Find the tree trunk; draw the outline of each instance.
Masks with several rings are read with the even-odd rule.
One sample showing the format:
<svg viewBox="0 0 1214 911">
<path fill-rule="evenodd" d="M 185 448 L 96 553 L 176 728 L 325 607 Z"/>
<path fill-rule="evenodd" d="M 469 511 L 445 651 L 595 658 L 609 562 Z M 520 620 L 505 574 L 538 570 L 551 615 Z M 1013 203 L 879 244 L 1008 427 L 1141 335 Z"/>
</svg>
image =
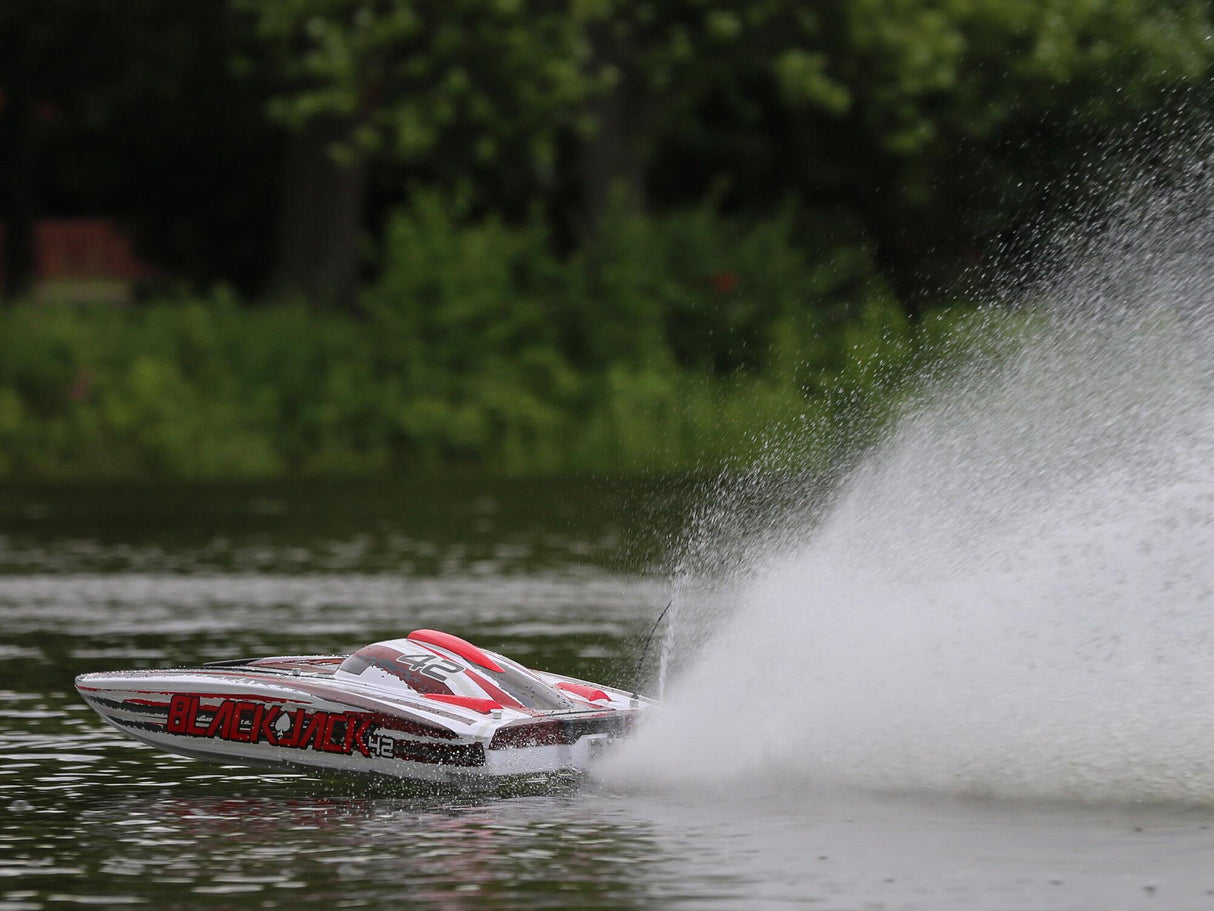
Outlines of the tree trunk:
<svg viewBox="0 0 1214 911">
<path fill-rule="evenodd" d="M 4 168 L 5 176 L 4 248 L 3 252 L 4 274 L 3 299 L 14 301 L 28 294 L 32 288 L 35 264 L 34 237 L 38 206 L 37 185 L 38 143 L 38 127 L 31 98 L 20 87 L 12 86 L 3 119 L 9 147 L 9 156 Z"/>
<path fill-rule="evenodd" d="M 585 140 L 580 157 L 580 174 L 582 215 L 580 229 L 583 242 L 593 243 L 603 216 L 613 205 L 620 204 L 638 210 L 644 209 L 646 165 L 643 144 L 651 100 L 643 97 L 630 48 L 624 46 L 602 25 L 590 32 L 593 57 L 592 70 L 597 72 L 609 68 L 618 73 L 618 80 L 612 87 L 592 100 L 590 111 L 594 124 L 594 133 Z"/>
<path fill-rule="evenodd" d="M 593 238 L 603 216 L 614 203 L 640 210 L 645 207 L 645 165 L 638 145 L 637 118 L 626 86 L 621 84 L 596 101 L 594 111 L 596 126 L 594 134 L 587 139 L 582 154 L 581 183 L 583 214 L 582 232 L 585 238 Z"/>
<path fill-rule="evenodd" d="M 333 143 L 349 138 L 351 126 L 347 120 L 332 118 L 313 122 L 289 138 L 274 285 L 278 295 L 301 297 L 314 305 L 356 310 L 359 278 L 359 246 L 365 195 L 365 166 L 360 156 L 348 162 L 337 162 L 330 153 Z"/>
</svg>

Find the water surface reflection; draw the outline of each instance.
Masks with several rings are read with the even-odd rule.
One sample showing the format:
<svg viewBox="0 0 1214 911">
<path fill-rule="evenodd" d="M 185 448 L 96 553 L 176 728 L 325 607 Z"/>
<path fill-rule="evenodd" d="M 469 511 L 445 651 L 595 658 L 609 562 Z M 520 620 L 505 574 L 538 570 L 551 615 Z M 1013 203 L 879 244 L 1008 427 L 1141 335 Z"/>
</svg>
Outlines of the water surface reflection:
<svg viewBox="0 0 1214 911">
<path fill-rule="evenodd" d="M 400 510 L 404 495 L 340 508 L 330 519 L 315 503 L 304 508 L 281 491 L 214 494 L 181 492 L 128 506 L 112 490 L 14 495 L 0 509 L 0 911 L 81 905 L 180 908 L 428 907 L 437 908 L 977 908 L 1200 908 L 1214 904 L 1214 840 L 1205 809 L 1024 806 L 820 792 L 806 783 L 757 782 L 728 792 L 626 791 L 608 782 L 564 782 L 519 793 L 419 793 L 387 782 L 335 779 L 214 766 L 154 752 L 105 727 L 76 697 L 70 682 L 76 673 L 120 667 L 147 667 L 278 652 L 340 651 L 419 626 L 446 627 L 539 666 L 611 682 L 627 682 L 638 642 L 666 597 L 661 532 L 647 526 L 648 541 L 625 543 L 637 491 L 587 488 L 446 491 L 451 524 Z M 741 719 L 720 719 L 724 736 L 744 736 Z"/>
</svg>

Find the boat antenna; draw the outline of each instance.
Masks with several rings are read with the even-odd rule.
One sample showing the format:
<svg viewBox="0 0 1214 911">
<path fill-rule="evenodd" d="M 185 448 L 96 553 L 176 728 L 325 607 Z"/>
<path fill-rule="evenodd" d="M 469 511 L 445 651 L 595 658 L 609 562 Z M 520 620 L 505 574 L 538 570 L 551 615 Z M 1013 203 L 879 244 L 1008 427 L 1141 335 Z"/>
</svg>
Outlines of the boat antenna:
<svg viewBox="0 0 1214 911">
<path fill-rule="evenodd" d="M 646 639 L 639 659 L 634 672 L 634 696 L 639 695 L 640 683 L 640 676 L 649 647 L 657 630 L 663 619 L 673 604 L 674 598 L 673 595 L 657 618 L 651 630 Z"/>
</svg>

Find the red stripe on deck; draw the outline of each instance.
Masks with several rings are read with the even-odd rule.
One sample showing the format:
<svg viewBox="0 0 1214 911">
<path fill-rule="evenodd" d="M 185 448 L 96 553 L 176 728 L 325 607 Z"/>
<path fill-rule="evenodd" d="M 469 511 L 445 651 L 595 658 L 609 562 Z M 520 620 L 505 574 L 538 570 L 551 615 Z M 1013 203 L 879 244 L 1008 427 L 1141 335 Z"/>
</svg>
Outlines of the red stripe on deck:
<svg viewBox="0 0 1214 911">
<path fill-rule="evenodd" d="M 410 633 L 407 638 L 411 640 L 436 645 L 488 670 L 498 673 L 503 673 L 502 668 L 480 649 L 463 639 L 454 635 L 440 631 L 428 629 L 419 629 Z"/>
</svg>

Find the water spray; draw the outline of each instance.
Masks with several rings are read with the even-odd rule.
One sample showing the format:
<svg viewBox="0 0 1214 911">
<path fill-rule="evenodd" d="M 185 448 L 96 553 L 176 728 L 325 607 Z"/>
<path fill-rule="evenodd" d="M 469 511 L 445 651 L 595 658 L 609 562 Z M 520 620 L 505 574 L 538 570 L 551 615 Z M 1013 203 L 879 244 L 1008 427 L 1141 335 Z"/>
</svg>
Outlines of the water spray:
<svg viewBox="0 0 1214 911">
<path fill-rule="evenodd" d="M 769 518 L 731 523 L 728 496 L 694 566 L 724 566 L 727 578 L 688 579 L 692 591 L 677 634 L 696 645 L 655 715 L 619 758 L 619 775 L 677 785 L 793 787 L 825 781 L 868 788 L 1054 799 L 1204 801 L 1214 791 L 1214 427 L 1214 176 L 1135 204 L 1074 247 L 1076 254 L 1030 286 L 1018 317 L 995 310 L 977 335 L 999 353 L 922 380 L 883 439 L 830 495 L 824 510 L 792 511 L 796 497 L 774 496 Z M 778 456 L 795 466 L 808 442 L 792 434 L 772 441 L 771 485 L 783 484 Z M 699 590 L 724 591 L 725 610 L 704 610 Z M 762 487 L 765 473 L 756 470 L 743 482 Z"/>
</svg>

